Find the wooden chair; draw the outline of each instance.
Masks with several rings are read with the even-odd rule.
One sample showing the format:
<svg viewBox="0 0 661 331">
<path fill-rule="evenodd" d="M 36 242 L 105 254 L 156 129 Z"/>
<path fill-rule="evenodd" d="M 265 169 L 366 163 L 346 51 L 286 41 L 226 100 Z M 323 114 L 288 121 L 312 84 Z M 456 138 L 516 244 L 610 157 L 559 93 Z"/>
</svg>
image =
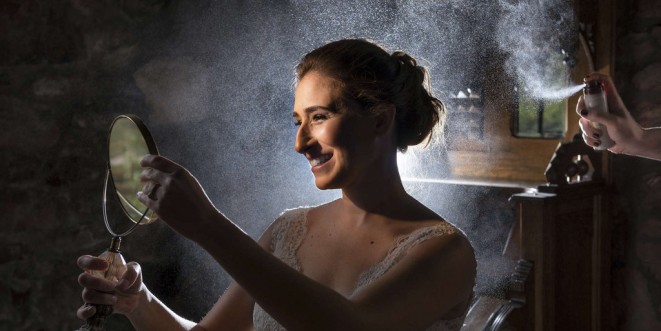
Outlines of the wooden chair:
<svg viewBox="0 0 661 331">
<path fill-rule="evenodd" d="M 608 156 L 601 152 L 595 152 L 577 136 L 572 142 L 560 143 L 545 173 L 548 183 L 530 192 L 515 194 L 509 199 L 516 209 L 517 218 L 512 228 L 503 255 L 518 262 L 512 274 L 507 298 L 479 297 L 469 312 L 463 330 L 536 330 L 602 330 L 607 327 L 610 280 L 610 267 L 611 189 L 605 177 Z"/>
</svg>

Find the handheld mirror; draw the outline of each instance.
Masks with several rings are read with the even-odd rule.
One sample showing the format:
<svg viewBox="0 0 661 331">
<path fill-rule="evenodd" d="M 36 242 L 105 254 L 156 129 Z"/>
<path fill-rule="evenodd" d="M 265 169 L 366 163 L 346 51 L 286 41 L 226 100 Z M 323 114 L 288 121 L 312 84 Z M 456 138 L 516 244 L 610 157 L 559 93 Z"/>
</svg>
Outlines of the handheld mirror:
<svg viewBox="0 0 661 331">
<path fill-rule="evenodd" d="M 108 135 L 108 152 L 107 167 L 103 192 L 102 204 L 103 216 L 107 230 L 113 237 L 109 248 L 98 256 L 108 262 L 108 268 L 104 270 L 88 270 L 87 272 L 95 276 L 117 283 L 127 269 L 125 261 L 120 250 L 122 238 L 128 235 L 139 225 L 153 223 L 157 218 L 156 214 L 140 202 L 135 194 L 143 188 L 140 179 L 142 168 L 139 161 L 147 154 L 157 155 L 158 151 L 151 135 L 141 120 L 136 115 L 120 115 L 113 120 Z M 108 219 L 107 206 L 107 198 L 108 194 L 115 197 L 125 215 L 132 222 L 123 222 L 132 225 L 125 228 L 123 232 L 115 232 Z M 112 306 L 106 305 L 94 305 L 96 309 L 96 314 L 86 320 L 86 324 L 80 327 L 79 331 L 103 331 L 105 319 L 112 313 Z"/>
<path fill-rule="evenodd" d="M 157 216 L 137 199 L 136 193 L 142 190 L 143 184 L 140 180 L 141 168 L 140 161 L 145 155 L 150 154 L 158 155 L 158 151 L 150 133 L 141 120 L 136 115 L 120 115 L 114 119 L 111 125 L 108 138 L 108 149 L 107 176 L 106 185 L 112 183 L 111 192 L 104 192 L 115 196 L 127 217 L 135 223 L 127 232 L 131 231 L 139 224 L 150 224 L 156 220 Z M 124 236 L 129 233 L 116 234 L 106 222 L 109 232 L 116 236 Z M 106 203 L 106 194 L 104 194 L 104 211 Z"/>
</svg>

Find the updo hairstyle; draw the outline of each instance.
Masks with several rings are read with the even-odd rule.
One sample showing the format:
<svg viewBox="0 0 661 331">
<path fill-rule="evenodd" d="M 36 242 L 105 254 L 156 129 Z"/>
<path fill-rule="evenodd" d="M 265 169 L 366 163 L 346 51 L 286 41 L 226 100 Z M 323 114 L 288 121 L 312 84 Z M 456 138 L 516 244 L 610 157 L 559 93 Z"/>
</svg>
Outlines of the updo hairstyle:
<svg viewBox="0 0 661 331">
<path fill-rule="evenodd" d="M 427 72 L 425 68 L 417 64 L 416 60 L 404 52 L 396 51 L 391 54 L 375 43 L 362 39 L 345 39 L 329 43 L 306 54 L 295 68 L 296 80 L 300 81 L 309 71 L 316 71 L 335 80 L 341 89 L 344 102 L 350 100 L 358 104 L 363 111 L 378 112 L 380 105 L 391 103 L 396 107 L 396 126 L 397 148 L 403 152 L 410 146 L 417 145 L 428 137 L 430 138 L 435 126 L 440 123 L 439 130 L 443 129 L 445 110 L 443 103 L 432 95 Z"/>
</svg>

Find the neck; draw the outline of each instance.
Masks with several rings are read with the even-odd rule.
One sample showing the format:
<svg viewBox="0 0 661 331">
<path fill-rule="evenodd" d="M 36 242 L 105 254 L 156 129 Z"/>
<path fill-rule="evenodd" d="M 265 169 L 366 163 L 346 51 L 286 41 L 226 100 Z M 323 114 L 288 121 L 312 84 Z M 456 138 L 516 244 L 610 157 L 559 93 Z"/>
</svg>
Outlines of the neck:
<svg viewBox="0 0 661 331">
<path fill-rule="evenodd" d="M 342 189 L 342 201 L 348 212 L 359 214 L 369 214 L 396 215 L 403 205 L 411 202 L 412 198 L 404 189 L 399 173 L 396 160 L 396 153 L 394 153 L 380 170 L 372 171 L 359 179 L 361 180 L 353 183 Z"/>
</svg>

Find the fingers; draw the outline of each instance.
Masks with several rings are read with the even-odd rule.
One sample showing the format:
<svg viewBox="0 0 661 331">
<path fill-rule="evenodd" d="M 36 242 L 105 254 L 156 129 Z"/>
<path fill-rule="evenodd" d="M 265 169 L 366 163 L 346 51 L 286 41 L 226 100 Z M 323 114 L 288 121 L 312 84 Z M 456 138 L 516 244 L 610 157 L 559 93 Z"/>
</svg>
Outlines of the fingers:
<svg viewBox="0 0 661 331">
<path fill-rule="evenodd" d="M 103 278 L 92 275 L 86 272 L 79 274 L 78 281 L 79 284 L 86 289 L 91 289 L 96 291 L 107 292 L 112 292 L 115 288 L 116 284 Z"/>
<path fill-rule="evenodd" d="M 135 262 L 131 262 L 127 264 L 127 270 L 117 283 L 106 280 L 100 277 L 96 277 L 87 273 L 80 274 L 78 282 L 83 286 L 82 297 L 85 304 L 77 310 L 76 316 L 81 319 L 86 319 L 92 317 L 98 310 L 98 305 L 111 306 L 114 312 L 123 314 L 132 311 L 135 307 L 138 301 L 139 294 L 143 287 L 141 268 L 139 264 Z"/>
<path fill-rule="evenodd" d="M 137 192 L 137 199 L 141 202 L 147 207 L 152 210 L 156 210 L 155 206 L 155 200 L 151 199 L 145 194 L 141 191 L 139 192 Z"/>
<path fill-rule="evenodd" d="M 586 107 L 584 96 L 580 96 L 577 103 L 576 108 L 576 113 L 583 118 L 593 122 L 605 124 L 607 126 L 611 126 L 615 124 L 617 120 L 617 116 L 608 112 L 591 111 Z"/>
<path fill-rule="evenodd" d="M 149 200 L 158 200 L 158 192 L 161 185 L 168 185 L 171 176 L 181 172 L 183 169 L 181 166 L 170 160 L 161 156 L 155 155 L 146 155 L 141 161 L 141 166 L 145 167 L 140 176 L 140 180 L 146 183 L 141 192 L 138 192 L 138 199 L 150 208 Z"/>
<path fill-rule="evenodd" d="M 597 147 L 601 145 L 600 139 L 602 134 L 600 130 L 594 128 L 594 126 L 590 125 L 590 121 L 582 117 L 579 121 L 579 125 L 583 133 L 582 137 L 586 144 L 593 147 Z"/>
<path fill-rule="evenodd" d="M 78 309 L 76 314 L 79 319 L 85 320 L 91 317 L 96 313 L 96 309 L 93 305 L 87 304 L 85 304 Z"/>
<path fill-rule="evenodd" d="M 151 181 L 155 183 L 164 183 L 167 179 L 169 173 L 159 170 L 155 168 L 147 167 L 141 172 L 140 179 L 143 182 L 147 182 Z M 145 191 L 143 192 L 147 192 L 149 191 Z"/>
<path fill-rule="evenodd" d="M 159 189 L 161 186 L 161 184 L 156 182 L 150 181 L 149 182 L 143 186 L 143 187 L 141 192 L 145 194 L 149 199 L 154 200 L 158 200 L 157 194 Z"/>
<path fill-rule="evenodd" d="M 147 168 L 142 171 L 140 176 L 140 180 L 146 183 L 140 192 L 137 192 L 137 198 L 150 209 L 154 209 L 153 202 L 158 200 L 159 188 L 161 187 L 162 183 L 167 185 L 169 181 L 168 174 L 154 168 Z"/>
<path fill-rule="evenodd" d="M 162 156 L 158 155 L 146 155 L 140 162 L 140 166 L 147 168 L 153 168 L 166 173 L 173 173 L 183 168 L 178 164 Z"/>
<path fill-rule="evenodd" d="M 583 133 L 582 137 L 583 137 L 584 142 L 588 145 L 595 148 L 600 146 L 601 145 L 601 141 L 600 140 L 589 136 L 584 133 Z"/>
<path fill-rule="evenodd" d="M 117 303 L 117 296 L 112 293 L 107 293 L 89 289 L 85 288 L 82 293 L 82 298 L 85 303 L 101 305 L 113 305 Z"/>
<path fill-rule="evenodd" d="M 108 262 L 104 259 L 96 257 L 89 255 L 84 255 L 79 257 L 77 261 L 77 265 L 82 269 L 87 271 L 88 270 L 92 270 L 103 271 L 108 268 Z"/>
</svg>

